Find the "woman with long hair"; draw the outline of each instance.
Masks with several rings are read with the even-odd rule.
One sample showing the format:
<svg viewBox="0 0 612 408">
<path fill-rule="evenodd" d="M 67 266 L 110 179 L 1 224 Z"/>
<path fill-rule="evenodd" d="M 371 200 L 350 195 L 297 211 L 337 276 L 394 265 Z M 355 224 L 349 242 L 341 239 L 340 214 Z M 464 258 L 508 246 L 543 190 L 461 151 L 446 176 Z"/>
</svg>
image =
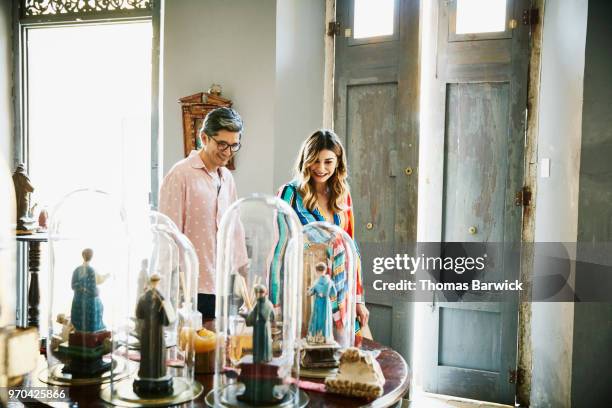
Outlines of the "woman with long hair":
<svg viewBox="0 0 612 408">
<path fill-rule="evenodd" d="M 319 221 L 326 221 L 343 229 L 354 240 L 354 220 L 351 198 L 347 181 L 348 171 L 345 151 L 337 135 L 332 130 L 322 129 L 316 131 L 303 142 L 295 164 L 295 179 L 279 188 L 278 196 L 289 204 L 294 210 L 303 225 Z M 357 258 L 356 295 L 356 314 L 361 327 L 366 327 L 369 319 L 369 313 L 364 302 L 360 260 Z"/>
</svg>

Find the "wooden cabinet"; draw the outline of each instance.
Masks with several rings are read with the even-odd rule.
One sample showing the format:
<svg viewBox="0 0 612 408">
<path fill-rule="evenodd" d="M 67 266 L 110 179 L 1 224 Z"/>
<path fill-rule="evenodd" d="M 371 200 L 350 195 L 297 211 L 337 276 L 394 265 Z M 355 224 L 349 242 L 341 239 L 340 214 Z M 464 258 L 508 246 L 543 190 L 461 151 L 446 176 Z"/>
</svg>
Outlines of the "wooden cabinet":
<svg viewBox="0 0 612 408">
<path fill-rule="evenodd" d="M 199 131 L 206 116 L 210 111 L 220 107 L 232 107 L 232 101 L 221 96 L 219 92 L 213 92 L 210 90 L 207 92 L 202 92 L 178 99 L 181 105 L 182 113 L 184 152 L 185 158 L 192 150 L 196 150 L 202 148 L 202 143 L 199 137 Z M 227 168 L 231 170 L 235 169 L 234 157 L 228 163 Z"/>
</svg>

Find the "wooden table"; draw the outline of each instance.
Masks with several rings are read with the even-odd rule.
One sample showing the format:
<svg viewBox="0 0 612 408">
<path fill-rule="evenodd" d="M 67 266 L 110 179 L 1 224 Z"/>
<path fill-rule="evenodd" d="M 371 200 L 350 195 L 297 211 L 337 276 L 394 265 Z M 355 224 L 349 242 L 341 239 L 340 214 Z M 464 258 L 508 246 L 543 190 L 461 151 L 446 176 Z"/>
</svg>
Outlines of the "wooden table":
<svg viewBox="0 0 612 408">
<path fill-rule="evenodd" d="M 409 369 L 405 361 L 398 352 L 374 342 L 364 339 L 362 349 L 371 350 L 381 349 L 378 359 L 386 380 L 383 396 L 371 402 L 361 399 L 344 397 L 339 395 L 307 391 L 310 399 L 307 407 L 320 408 L 340 408 L 359 407 L 382 408 L 395 406 L 408 391 L 410 375 Z M 70 401 L 67 406 L 75 406 L 92 408 L 109 406 L 99 398 L 100 390 L 100 385 L 94 386 L 70 387 L 69 392 Z M 192 403 L 180 405 L 186 407 L 208 407 L 204 401 L 206 394 L 213 388 L 213 375 L 196 375 L 196 379 L 204 386 L 204 393 Z M 41 386 L 34 375 L 23 385 Z M 324 380 L 311 380 L 321 382 Z"/>
<path fill-rule="evenodd" d="M 29 284 L 27 297 L 28 301 L 28 314 L 27 327 L 39 327 L 39 316 L 40 292 L 38 275 L 40 267 L 40 243 L 48 241 L 48 233 L 35 233 L 28 235 L 17 235 L 16 238 L 17 242 L 26 246 L 28 255 Z"/>
</svg>

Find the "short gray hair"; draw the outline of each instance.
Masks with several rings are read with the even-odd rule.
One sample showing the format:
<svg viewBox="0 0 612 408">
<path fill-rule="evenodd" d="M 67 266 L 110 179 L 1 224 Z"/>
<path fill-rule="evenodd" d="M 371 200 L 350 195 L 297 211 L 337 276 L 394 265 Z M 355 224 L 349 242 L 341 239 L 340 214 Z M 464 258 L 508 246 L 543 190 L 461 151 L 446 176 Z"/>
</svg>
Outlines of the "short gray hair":
<svg viewBox="0 0 612 408">
<path fill-rule="evenodd" d="M 208 136 L 216 136 L 220 130 L 225 130 L 231 132 L 239 132 L 242 137 L 243 126 L 243 122 L 238 112 L 230 108 L 222 107 L 211 111 L 206 116 L 202 124 L 200 131 L 200 136 L 203 132 Z"/>
</svg>

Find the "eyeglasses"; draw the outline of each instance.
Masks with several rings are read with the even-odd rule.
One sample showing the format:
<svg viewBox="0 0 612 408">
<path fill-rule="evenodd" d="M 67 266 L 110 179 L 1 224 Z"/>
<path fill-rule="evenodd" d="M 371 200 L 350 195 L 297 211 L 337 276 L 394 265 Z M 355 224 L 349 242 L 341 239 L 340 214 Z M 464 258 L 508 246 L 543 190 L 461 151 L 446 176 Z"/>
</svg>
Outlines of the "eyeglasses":
<svg viewBox="0 0 612 408">
<path fill-rule="evenodd" d="M 226 142 L 222 141 L 217 141 L 214 136 L 209 136 L 217 145 L 218 150 L 222 152 L 226 151 L 229 147 L 232 153 L 234 153 L 240 150 L 241 146 L 241 143 L 230 144 Z"/>
</svg>

